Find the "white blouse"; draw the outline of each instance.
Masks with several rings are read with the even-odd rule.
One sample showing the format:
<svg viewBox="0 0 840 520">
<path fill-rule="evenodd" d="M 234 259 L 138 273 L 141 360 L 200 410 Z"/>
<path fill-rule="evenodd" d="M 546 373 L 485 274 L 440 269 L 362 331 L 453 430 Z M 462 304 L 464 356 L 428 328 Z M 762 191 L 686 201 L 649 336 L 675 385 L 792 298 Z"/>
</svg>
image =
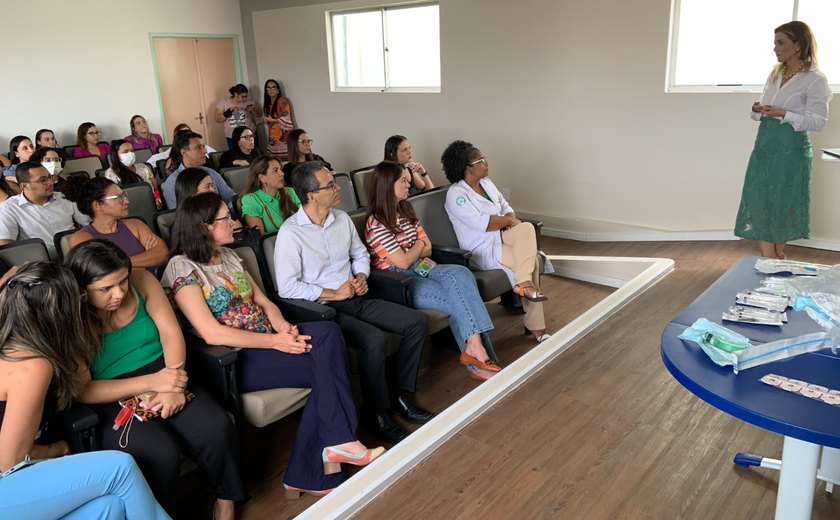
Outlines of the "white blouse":
<svg viewBox="0 0 840 520">
<path fill-rule="evenodd" d="M 815 65 L 809 71 L 796 74 L 783 86 L 781 86 L 781 74 L 774 78 L 773 73 L 769 75 L 759 102 L 762 104 L 776 106 L 786 110 L 786 116 L 776 118 L 792 126 L 795 131 L 821 131 L 828 120 L 828 104 L 833 95 L 825 75 L 818 70 Z M 750 111 L 752 119 L 757 121 L 761 119 L 762 114 Z"/>
</svg>

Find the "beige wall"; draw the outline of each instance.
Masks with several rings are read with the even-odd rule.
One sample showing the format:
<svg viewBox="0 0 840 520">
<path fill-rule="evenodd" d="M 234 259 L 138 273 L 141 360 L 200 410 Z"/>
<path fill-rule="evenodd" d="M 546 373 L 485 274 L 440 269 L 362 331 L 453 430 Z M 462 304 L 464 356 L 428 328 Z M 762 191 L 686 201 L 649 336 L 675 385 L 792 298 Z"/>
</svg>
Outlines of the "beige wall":
<svg viewBox="0 0 840 520">
<path fill-rule="evenodd" d="M 243 70 L 245 66 L 242 44 L 242 28 L 238 2 L 230 0 L 150 0 L 128 4 L 104 0 L 65 1 L 61 0 L 3 0 L 0 4 L 0 18 L 3 22 L 4 73 L 0 88 L 3 109 L 0 124 L 0 149 L 5 153 L 10 138 L 20 133 L 33 138 L 38 128 L 49 127 L 56 130 L 61 145 L 73 144 L 77 126 L 84 121 L 94 121 L 106 139 L 121 138 L 129 132 L 129 118 L 136 113 L 144 115 L 155 132 L 161 133 L 161 116 L 148 33 L 231 34 L 238 36 Z"/>
<path fill-rule="evenodd" d="M 542 216 L 554 233 L 584 239 L 648 239 L 723 238 L 731 235 L 745 168 L 757 127 L 747 114 L 756 94 L 665 94 L 664 89 L 670 5 L 668 0 L 615 1 L 525 0 L 513 3 L 500 0 L 441 0 L 442 93 L 438 94 L 330 93 L 324 11 L 374 4 L 363 0 L 266 9 L 265 1 L 243 0 L 243 14 L 252 3 L 255 52 L 260 84 L 270 76 L 283 82 L 295 109 L 298 122 L 316 139 L 314 149 L 343 171 L 379 161 L 386 137 L 396 132 L 409 136 L 417 159 L 439 175 L 439 153 L 453 139 L 464 138 L 479 146 L 491 162 L 491 176 L 499 186 L 509 188 L 513 205 L 521 212 Z M 814 162 L 812 235 L 827 247 L 840 247 L 840 206 L 832 199 L 840 190 L 840 164 L 827 164 Z M 831 121 L 825 130 L 812 136 L 815 148 L 840 146 L 840 123 Z M 768 42 L 768 71 L 774 59 Z"/>
</svg>

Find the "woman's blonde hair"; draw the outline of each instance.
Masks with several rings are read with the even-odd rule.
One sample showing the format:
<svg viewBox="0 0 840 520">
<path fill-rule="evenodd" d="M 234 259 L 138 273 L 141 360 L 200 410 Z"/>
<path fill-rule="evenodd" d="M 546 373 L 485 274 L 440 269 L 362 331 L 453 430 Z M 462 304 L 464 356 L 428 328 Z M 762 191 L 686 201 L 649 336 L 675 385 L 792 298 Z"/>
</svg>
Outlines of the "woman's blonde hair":
<svg viewBox="0 0 840 520">
<path fill-rule="evenodd" d="M 804 62 L 810 61 L 812 65 L 817 65 L 817 44 L 814 36 L 810 28 L 806 23 L 799 21 L 792 21 L 779 26 L 775 29 L 773 33 L 782 33 L 788 36 L 793 43 L 799 44 L 800 48 L 799 59 Z M 774 69 L 774 77 L 778 76 L 784 64 L 779 62 Z"/>
</svg>

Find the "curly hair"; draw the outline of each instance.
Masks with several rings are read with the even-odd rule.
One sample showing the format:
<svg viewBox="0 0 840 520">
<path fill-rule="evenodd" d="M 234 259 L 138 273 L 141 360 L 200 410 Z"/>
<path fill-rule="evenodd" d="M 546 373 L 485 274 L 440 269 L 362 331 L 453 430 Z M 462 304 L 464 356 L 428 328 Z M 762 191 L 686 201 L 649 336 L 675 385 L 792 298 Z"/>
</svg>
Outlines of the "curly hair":
<svg viewBox="0 0 840 520">
<path fill-rule="evenodd" d="M 461 140 L 456 140 L 446 147 L 441 157 L 442 167 L 446 177 L 452 185 L 464 179 L 466 170 L 469 164 L 471 158 L 471 154 L 476 150 L 472 143 Z"/>
<path fill-rule="evenodd" d="M 80 212 L 92 218 L 96 218 L 93 206 L 95 202 L 103 202 L 109 188 L 117 184 L 105 177 L 99 177 L 89 178 L 86 176 L 75 176 L 65 180 L 62 188 L 62 192 L 67 200 L 76 203 Z"/>
</svg>

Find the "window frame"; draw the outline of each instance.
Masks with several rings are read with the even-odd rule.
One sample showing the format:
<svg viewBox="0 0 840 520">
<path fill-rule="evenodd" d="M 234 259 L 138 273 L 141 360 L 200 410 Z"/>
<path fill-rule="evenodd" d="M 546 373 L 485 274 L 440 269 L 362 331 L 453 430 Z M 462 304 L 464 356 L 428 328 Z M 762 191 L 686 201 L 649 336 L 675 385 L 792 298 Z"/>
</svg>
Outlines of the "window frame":
<svg viewBox="0 0 840 520">
<path fill-rule="evenodd" d="M 418 0 L 418 1 L 376 5 L 365 7 L 346 9 L 340 9 L 325 11 L 325 21 L 327 41 L 327 48 L 330 85 L 331 92 L 344 93 L 372 92 L 381 93 L 441 93 L 443 80 L 441 73 L 440 85 L 436 86 L 416 87 L 395 87 L 389 86 L 389 68 L 387 56 L 388 27 L 386 22 L 385 11 L 392 9 L 402 9 L 415 7 L 434 6 L 438 7 L 438 16 L 440 12 L 440 2 L 436 0 Z M 382 55 L 385 87 L 347 87 L 339 86 L 337 80 L 335 57 L 335 48 L 333 38 L 333 15 L 343 15 L 357 13 L 369 13 L 372 12 L 379 12 L 381 17 L 383 38 L 382 45 Z"/>
</svg>

